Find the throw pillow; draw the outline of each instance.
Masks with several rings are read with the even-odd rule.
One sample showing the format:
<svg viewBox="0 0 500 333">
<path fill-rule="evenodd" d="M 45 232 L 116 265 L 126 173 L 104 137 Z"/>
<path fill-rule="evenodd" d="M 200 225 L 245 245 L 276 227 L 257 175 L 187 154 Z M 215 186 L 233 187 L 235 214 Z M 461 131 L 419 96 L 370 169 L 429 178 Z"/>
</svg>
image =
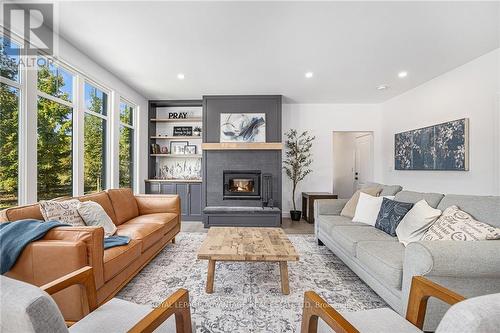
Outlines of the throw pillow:
<svg viewBox="0 0 500 333">
<path fill-rule="evenodd" d="M 442 215 L 429 229 L 422 238 L 422 240 L 449 240 L 466 241 L 485 240 L 500 239 L 500 228 L 497 228 L 476 220 L 469 214 L 461 210 L 456 206 L 450 206 L 444 211 Z"/>
<path fill-rule="evenodd" d="M 70 200 L 62 201 L 45 201 L 43 200 L 39 202 L 40 210 L 43 217 L 45 221 L 58 221 L 62 223 L 66 223 L 75 226 L 86 226 L 83 220 L 80 216 L 77 210 L 78 205 L 80 202 L 74 198 Z"/>
<path fill-rule="evenodd" d="M 411 203 L 407 203 L 395 201 L 384 197 L 381 206 L 375 225 L 376 228 L 381 230 L 394 237 L 396 236 L 396 229 L 400 222 L 411 209 L 414 205 Z"/>
<path fill-rule="evenodd" d="M 356 191 L 349 201 L 346 204 L 342 210 L 340 215 L 343 216 L 348 217 L 352 219 L 354 217 L 357 205 L 359 200 L 360 194 L 360 193 L 364 193 L 368 194 L 372 196 L 377 196 L 380 192 L 382 189 L 379 187 L 367 187 Z"/>
<path fill-rule="evenodd" d="M 399 241 L 405 246 L 411 242 L 419 241 L 431 226 L 441 215 L 442 211 L 431 207 L 424 199 L 417 202 L 403 218 L 395 230 Z"/>
<path fill-rule="evenodd" d="M 87 201 L 85 202 L 80 202 L 77 208 L 78 212 L 87 226 L 98 226 L 103 227 L 105 233 L 105 237 L 108 237 L 116 233 L 117 228 L 112 221 L 100 204 L 92 201 Z"/>
<path fill-rule="evenodd" d="M 353 218 L 353 222 L 359 222 L 375 226 L 376 221 L 382 204 L 383 198 L 393 199 L 393 196 L 387 197 L 375 197 L 365 193 L 361 192 L 358 203 L 356 208 L 355 215 Z"/>
</svg>

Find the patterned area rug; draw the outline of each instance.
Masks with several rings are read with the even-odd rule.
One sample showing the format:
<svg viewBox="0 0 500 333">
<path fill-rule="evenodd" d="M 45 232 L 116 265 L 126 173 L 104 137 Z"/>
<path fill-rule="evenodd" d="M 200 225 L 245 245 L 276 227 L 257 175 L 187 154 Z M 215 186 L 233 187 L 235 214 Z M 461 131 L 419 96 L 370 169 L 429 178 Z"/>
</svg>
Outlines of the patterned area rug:
<svg viewBox="0 0 500 333">
<path fill-rule="evenodd" d="M 176 238 L 176 244 L 170 244 L 127 285 L 116 297 L 142 304 L 158 305 L 178 288 L 186 288 L 190 294 L 193 328 L 198 332 L 299 332 L 302 313 L 303 293 L 307 290 L 315 291 L 339 311 L 353 311 L 387 306 L 383 300 L 365 284 L 326 247 L 317 245 L 313 235 L 288 235 L 300 256 L 300 262 L 289 262 L 290 295 L 281 294 L 279 267 L 278 263 L 230 263 L 218 262 L 216 266 L 214 290 L 214 294 L 205 294 L 205 288 L 208 260 L 196 260 L 196 252 L 207 234 L 201 233 L 180 233 Z"/>
</svg>

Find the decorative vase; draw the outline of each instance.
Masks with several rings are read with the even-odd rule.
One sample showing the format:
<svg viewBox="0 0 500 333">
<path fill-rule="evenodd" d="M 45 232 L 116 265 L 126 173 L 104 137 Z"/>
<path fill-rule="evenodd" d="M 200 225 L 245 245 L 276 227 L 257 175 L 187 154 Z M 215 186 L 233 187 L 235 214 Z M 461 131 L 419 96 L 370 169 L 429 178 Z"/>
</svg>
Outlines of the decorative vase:
<svg viewBox="0 0 500 333">
<path fill-rule="evenodd" d="M 293 221 L 300 221 L 301 217 L 301 211 L 297 210 L 291 210 L 290 212 L 290 216 Z"/>
</svg>

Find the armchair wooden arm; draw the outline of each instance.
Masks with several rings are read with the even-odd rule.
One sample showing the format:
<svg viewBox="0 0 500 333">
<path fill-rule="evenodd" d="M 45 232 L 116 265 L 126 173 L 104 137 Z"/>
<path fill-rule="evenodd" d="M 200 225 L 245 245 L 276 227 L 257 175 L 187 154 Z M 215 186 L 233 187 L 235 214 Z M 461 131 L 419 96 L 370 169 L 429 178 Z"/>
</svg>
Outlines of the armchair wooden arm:
<svg viewBox="0 0 500 333">
<path fill-rule="evenodd" d="M 306 291 L 304 295 L 304 299 L 303 314 L 301 328 L 301 333 L 317 333 L 318 319 L 319 317 L 324 321 L 337 333 L 358 333 L 359 331 L 352 325 L 338 312 L 326 302 L 326 301 L 313 291 Z"/>
<path fill-rule="evenodd" d="M 412 281 L 407 308 L 406 319 L 419 329 L 423 329 L 426 310 L 429 297 L 435 297 L 451 305 L 459 302 L 465 299 L 464 297 L 442 286 L 437 284 L 422 276 L 413 276 Z"/>
<path fill-rule="evenodd" d="M 176 321 L 176 329 L 177 333 L 192 333 L 189 299 L 188 291 L 184 289 L 179 289 L 137 323 L 129 332 L 134 333 L 145 333 L 152 332 L 164 322 L 169 317 L 174 313 Z M 97 309 L 97 303 L 95 283 L 92 267 L 86 266 L 40 287 L 44 291 L 51 295 L 74 285 L 78 285 L 85 289 L 86 298 L 83 302 L 87 311 L 85 315 Z M 67 322 L 69 326 L 75 322 Z"/>
<path fill-rule="evenodd" d="M 176 325 L 176 333 L 191 333 L 192 331 L 190 310 L 189 299 L 189 295 L 187 289 L 180 289 L 170 296 L 140 321 L 130 330 L 127 332 L 132 333 L 147 333 L 152 332 L 164 322 L 169 317 L 173 314 L 175 315 Z"/>
<path fill-rule="evenodd" d="M 429 297 L 435 297 L 451 305 L 460 302 L 466 298 L 421 276 L 413 276 L 409 298 L 406 319 L 416 327 L 422 330 L 424 321 L 427 304 Z M 337 333 L 355 333 L 360 332 L 340 314 L 318 295 L 312 291 L 307 291 L 304 295 L 304 303 L 301 333 L 317 333 L 318 317 L 324 321 Z"/>
<path fill-rule="evenodd" d="M 97 308 L 97 303 L 96 290 L 93 272 L 93 268 L 89 266 L 84 267 L 66 275 L 42 286 L 40 288 L 46 292 L 50 295 L 52 295 L 73 285 L 78 285 L 82 287 L 86 296 L 86 300 L 83 300 L 86 312 L 85 315 L 93 311 Z"/>
</svg>

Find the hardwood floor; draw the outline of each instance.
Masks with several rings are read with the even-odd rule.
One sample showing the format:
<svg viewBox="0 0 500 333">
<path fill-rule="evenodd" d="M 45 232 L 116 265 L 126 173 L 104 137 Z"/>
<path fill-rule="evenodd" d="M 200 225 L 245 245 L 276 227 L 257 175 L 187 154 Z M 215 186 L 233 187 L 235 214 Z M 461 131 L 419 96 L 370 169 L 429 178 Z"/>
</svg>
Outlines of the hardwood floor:
<svg viewBox="0 0 500 333">
<path fill-rule="evenodd" d="M 292 220 L 288 218 L 283 218 L 282 225 L 282 229 L 283 227 L 285 233 L 290 234 L 314 234 L 314 224 L 310 224 L 303 220 L 297 222 Z M 203 227 L 202 222 L 194 221 L 182 221 L 181 226 L 181 231 L 186 232 L 206 232 L 209 230 Z"/>
</svg>

